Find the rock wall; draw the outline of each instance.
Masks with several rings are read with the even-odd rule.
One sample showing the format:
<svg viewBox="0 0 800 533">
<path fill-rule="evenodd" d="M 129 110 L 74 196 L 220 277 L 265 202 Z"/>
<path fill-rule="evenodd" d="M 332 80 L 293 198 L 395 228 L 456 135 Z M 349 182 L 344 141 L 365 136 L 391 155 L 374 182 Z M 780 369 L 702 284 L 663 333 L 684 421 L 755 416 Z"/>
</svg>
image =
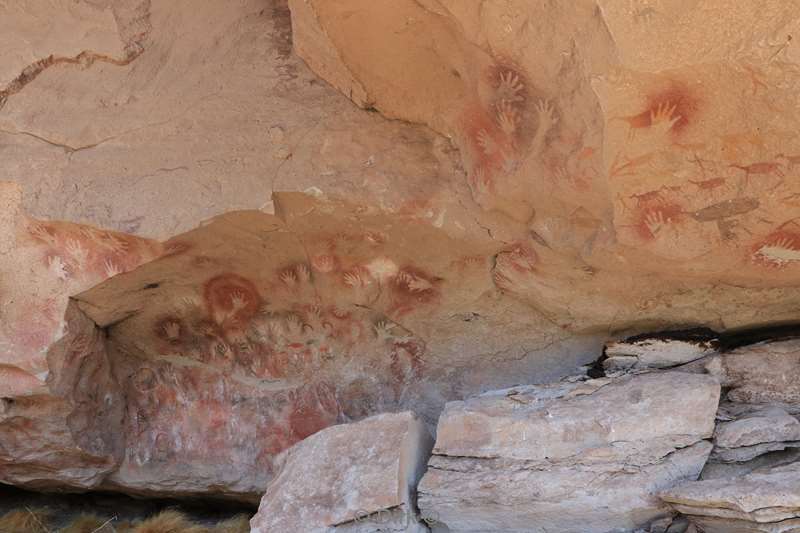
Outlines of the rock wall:
<svg viewBox="0 0 800 533">
<path fill-rule="evenodd" d="M 798 59 L 793 37 L 800 20 L 794 0 L 738 2 L 652 0 L 551 2 L 434 0 L 215 0 L 207 2 L 131 0 L 29 1 L 0 6 L 0 154 L 0 231 L 0 481 L 38 489 L 109 489 L 138 495 L 213 496 L 257 500 L 280 469 L 282 453 L 328 426 L 408 409 L 433 431 L 444 406 L 491 390 L 553 382 L 596 360 L 591 372 L 610 376 L 687 363 L 686 371 L 710 373 L 731 390 L 723 402 L 713 438 L 705 429 L 675 448 L 647 441 L 637 463 L 615 448 L 595 464 L 567 466 L 603 470 L 601 477 L 623 464 L 646 471 L 648 509 L 665 509 L 652 495 L 673 465 L 678 478 L 693 478 L 711 445 L 703 481 L 778 463 L 795 453 L 798 437 L 792 344 L 730 351 L 712 332 L 796 320 L 800 258 L 800 148 L 795 144 Z M 451 499 L 451 523 L 480 507 L 430 480 L 424 500 Z M 602 348 L 603 342 L 646 331 L 687 328 L 704 338 L 635 338 Z M 620 528 L 650 520 L 617 509 Z M 506 450 L 525 476 L 540 467 Z M 703 391 L 707 380 L 691 377 L 684 397 Z M 480 457 L 461 473 L 480 477 L 486 468 Z M 717 516 L 692 499 L 692 516 Z M 446 445 L 431 464 L 449 465 Z M 639 404 L 623 397 L 620 412 Z"/>
<path fill-rule="evenodd" d="M 359 0 L 337 2 L 292 0 L 295 48 L 314 70 L 363 107 L 377 109 L 389 117 L 423 123 L 449 137 L 459 149 L 472 197 L 484 210 L 498 214 L 488 226 L 494 235 L 512 235 L 535 269 L 498 279 L 502 288 L 573 323 L 660 320 L 707 322 L 714 315 L 727 326 L 761 320 L 744 312 L 755 300 L 771 317 L 788 316 L 780 303 L 796 299 L 798 169 L 794 137 L 798 55 L 792 39 L 799 23 L 794 2 L 775 0 L 751 3 L 705 1 L 677 2 L 574 2 L 564 3 Z M 693 308 L 702 299 L 708 305 L 704 319 Z"/>
</svg>

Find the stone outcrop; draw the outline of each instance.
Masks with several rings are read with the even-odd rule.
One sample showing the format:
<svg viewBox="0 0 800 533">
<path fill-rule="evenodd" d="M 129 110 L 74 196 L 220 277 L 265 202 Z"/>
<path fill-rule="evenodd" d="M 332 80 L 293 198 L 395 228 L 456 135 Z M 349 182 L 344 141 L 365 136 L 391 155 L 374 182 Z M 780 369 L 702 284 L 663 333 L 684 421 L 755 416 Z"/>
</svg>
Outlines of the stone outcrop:
<svg viewBox="0 0 800 533">
<path fill-rule="evenodd" d="M 480 519 L 513 529 L 532 516 L 568 518 L 570 528 L 638 527 L 667 509 L 651 495 L 678 479 L 693 479 L 708 454 L 712 429 L 701 393 L 712 389 L 706 369 L 728 389 L 702 478 L 719 479 L 796 461 L 800 410 L 800 340 L 730 349 L 721 339 L 737 327 L 796 319 L 800 296 L 800 145 L 797 112 L 800 81 L 797 4 L 788 0 L 611 1 L 443 0 L 29 0 L 0 3 L 0 180 L 0 219 L 0 482 L 41 489 L 116 490 L 143 496 L 218 496 L 256 501 L 277 474 L 282 453 L 327 427 L 389 411 L 412 410 L 431 429 L 445 404 L 514 385 L 553 382 L 598 358 L 603 343 L 613 337 L 592 373 L 618 375 L 610 380 L 515 388 L 448 407 L 425 495 L 431 513 L 454 493 L 441 514 L 456 528 L 482 527 Z M 512 446 L 479 440 L 485 429 L 472 421 L 462 437 L 452 428 L 459 409 L 490 409 L 486 422 L 520 437 Z M 644 380 L 670 380 L 655 396 L 624 395 Z M 580 524 L 562 509 L 582 502 L 591 510 Z M 683 338 L 639 333 L 708 327 Z M 680 364 L 683 374 L 639 374 Z M 397 508 L 380 508 L 377 518 L 396 517 Z M 335 527 L 356 530 L 367 522 L 352 520 Z M 572 501 L 554 487 L 575 487 Z M 503 512 L 516 502 L 528 515 Z"/>
<path fill-rule="evenodd" d="M 720 392 L 718 382 L 706 375 L 666 372 L 590 381 L 508 389 L 448 404 L 439 422 L 434 454 L 418 490 L 421 513 L 435 516 L 453 532 L 486 531 L 526 531 L 599 532 L 632 530 L 668 513 L 668 509 L 657 497 L 657 493 L 678 483 L 698 478 L 712 446 L 705 440 L 711 436 Z"/>
<path fill-rule="evenodd" d="M 305 533 L 360 532 L 374 531 L 422 533 L 428 530 L 416 515 L 416 486 L 424 470 L 433 442 L 423 423 L 411 412 L 378 415 L 356 423 L 334 426 L 319 432 L 284 452 L 279 458 L 279 471 L 264 495 L 258 513 L 251 521 L 252 533 L 269 533 L 281 531 L 301 531 Z"/>
<path fill-rule="evenodd" d="M 3 397 L 0 412 L 0 474 L 3 482 L 29 488 L 47 489 L 56 487 L 75 489 L 96 488 L 115 467 L 123 450 L 121 429 L 124 401 L 111 374 L 111 365 L 107 356 L 104 334 L 73 305 L 68 309 L 66 324 L 67 334 L 52 347 L 48 354 L 50 370 L 46 384 L 34 393 Z"/>
<path fill-rule="evenodd" d="M 715 447 L 701 477 L 708 480 L 740 477 L 756 470 L 789 464 L 799 458 L 800 414 L 800 393 L 796 381 L 800 354 L 798 341 L 792 338 L 741 346 L 698 362 L 709 372 L 716 377 L 727 391 L 720 405 L 714 441 Z"/>
<path fill-rule="evenodd" d="M 706 329 L 699 329 L 677 332 L 665 332 L 653 334 L 644 334 L 617 341 L 607 343 L 604 350 L 603 367 L 608 370 L 621 370 L 647 368 L 664 368 L 682 365 L 718 353 L 719 342 L 718 335 L 713 331 Z"/>
<path fill-rule="evenodd" d="M 523 380 L 556 379 L 596 357 L 602 341 L 596 333 L 574 337 L 517 302 L 496 294 L 487 268 L 498 246 L 485 233 L 456 239 L 440 229 L 409 218 L 399 223 L 384 211 L 297 194 L 276 194 L 277 216 L 255 211 L 234 212 L 211 220 L 202 227 L 161 244 L 80 226 L 44 224 L 41 231 L 19 212 L 17 241 L 32 243 L 43 258 L 29 271 L 8 270 L 3 282 L 15 290 L 33 292 L 36 279 L 56 310 L 67 305 L 69 290 L 78 290 L 72 305 L 103 338 L 102 357 L 109 369 L 109 386 L 121 395 L 121 416 L 106 427 L 116 446 L 89 485 L 141 495 L 214 495 L 257 500 L 274 474 L 272 459 L 283 450 L 331 424 L 398 409 L 414 409 L 432 427 L 444 402 Z M 58 356 L 42 348 L 21 358 L 18 350 L 6 354 L 6 397 L 24 406 L 31 396 L 47 391 L 49 381 L 68 379 L 77 386 L 79 356 Z M 75 254 L 90 266 L 114 265 L 127 255 L 101 247 L 113 237 L 131 258 L 105 282 L 87 291 L 72 283 L 84 282 Z M 75 416 L 74 407 L 64 406 L 50 415 L 43 409 L 31 413 L 53 422 L 48 425 L 31 420 L 32 428 L 52 428 L 55 421 Z M 4 462 L 28 465 L 20 438 L 9 436 Z M 43 345 L 57 339 L 66 326 L 55 310 Z M 50 477 L 49 487 L 76 485 L 56 470 Z M 52 271 L 44 257 L 64 257 L 64 270 Z M 12 318 L 30 298 L 0 310 Z M 76 236 L 97 236 L 97 250 Z M 10 483 L 20 479 L 0 470 L 0 479 Z M 60 431 L 65 442 L 72 442 L 63 420 Z M 142 265 L 141 248 L 153 255 Z M 83 344 L 77 343 L 72 350 L 82 354 Z M 45 314 L 37 303 L 34 312 Z"/>
<path fill-rule="evenodd" d="M 800 421 L 782 408 L 775 406 L 746 406 L 724 405 L 725 413 L 736 417 L 730 420 L 719 422 L 715 428 L 713 459 L 722 462 L 745 462 L 765 453 L 800 446 Z"/>
<path fill-rule="evenodd" d="M 800 340 L 786 340 L 774 342 L 767 342 L 736 349 L 710 361 L 707 366 L 712 373 L 718 375 L 724 386 L 732 388 L 727 396 L 730 401 L 757 404 L 767 404 L 771 403 L 800 405 Z"/>
<path fill-rule="evenodd" d="M 787 533 L 800 528 L 800 461 L 789 465 L 756 471 L 747 475 L 722 479 L 689 482 L 664 491 L 660 497 L 670 503 L 679 511 L 687 515 L 707 533 Z"/>
</svg>

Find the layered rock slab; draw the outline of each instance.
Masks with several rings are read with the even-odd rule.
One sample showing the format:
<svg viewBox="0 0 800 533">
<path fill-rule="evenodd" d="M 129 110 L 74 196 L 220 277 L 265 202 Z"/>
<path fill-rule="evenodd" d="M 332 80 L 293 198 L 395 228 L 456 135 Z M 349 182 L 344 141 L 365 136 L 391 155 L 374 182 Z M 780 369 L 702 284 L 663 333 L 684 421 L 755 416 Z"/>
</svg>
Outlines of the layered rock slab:
<svg viewBox="0 0 800 533">
<path fill-rule="evenodd" d="M 800 406 L 800 339 L 788 339 L 771 342 L 766 342 L 738 348 L 708 362 L 707 367 L 709 371 L 719 376 L 724 386 L 730 387 L 727 397 L 729 401 L 753 404 L 783 404 Z"/>
<path fill-rule="evenodd" d="M 685 364 L 701 358 L 717 354 L 719 344 L 718 335 L 710 329 L 699 329 L 638 335 L 621 340 L 607 343 L 604 350 L 605 359 L 602 364 L 607 370 L 622 369 L 655 368 L 666 368 Z"/>
<path fill-rule="evenodd" d="M 744 413 L 730 420 L 719 422 L 715 430 L 714 441 L 715 447 L 711 457 L 715 460 L 721 462 L 744 462 L 769 452 L 782 450 L 788 447 L 800 447 L 800 421 L 782 408 L 774 406 L 737 406 L 741 412 L 744 407 Z M 726 406 L 731 412 L 731 406 Z"/>
<path fill-rule="evenodd" d="M 698 478 L 712 445 L 704 440 L 712 435 L 720 388 L 716 380 L 707 375 L 665 372 L 583 382 L 514 388 L 480 396 L 466 401 L 449 403 L 440 419 L 434 454 L 419 488 L 421 513 L 436 517 L 454 532 L 524 531 L 603 532 L 633 530 L 669 512 L 655 494 L 677 483 Z"/>
<path fill-rule="evenodd" d="M 268 533 L 282 531 L 299 531 L 310 533 L 399 531 L 420 533 L 427 530 L 415 515 L 416 498 L 415 491 L 434 443 L 423 423 L 411 412 L 375 415 L 356 423 L 334 426 L 321 431 L 290 448 L 279 457 L 280 470 L 263 495 L 258 513 L 251 521 L 252 533 Z"/>
<path fill-rule="evenodd" d="M 664 491 L 660 496 L 679 511 L 687 515 L 707 533 L 784 533 L 800 530 L 800 461 L 784 466 L 757 470 L 747 475 L 723 479 L 688 482 Z"/>
</svg>

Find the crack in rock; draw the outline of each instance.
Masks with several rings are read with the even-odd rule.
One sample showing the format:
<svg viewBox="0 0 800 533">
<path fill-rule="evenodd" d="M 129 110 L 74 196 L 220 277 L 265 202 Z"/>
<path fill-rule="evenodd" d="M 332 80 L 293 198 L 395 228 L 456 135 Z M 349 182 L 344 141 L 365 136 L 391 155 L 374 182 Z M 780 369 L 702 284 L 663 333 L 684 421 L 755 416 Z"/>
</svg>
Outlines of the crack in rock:
<svg viewBox="0 0 800 533">
<path fill-rule="evenodd" d="M 116 58 L 89 50 L 85 50 L 74 56 L 61 56 L 53 54 L 32 63 L 25 67 L 18 76 L 4 88 L 0 90 L 0 111 L 4 108 L 9 98 L 18 93 L 26 86 L 33 81 L 43 72 L 53 66 L 61 64 L 69 64 L 78 65 L 84 69 L 91 67 L 96 62 L 106 63 L 118 66 L 127 66 L 139 57 L 144 51 L 144 42 L 150 34 L 149 21 L 141 32 L 131 37 L 125 47 L 125 55 L 121 58 Z M 149 20 L 149 10 L 144 17 Z"/>
</svg>

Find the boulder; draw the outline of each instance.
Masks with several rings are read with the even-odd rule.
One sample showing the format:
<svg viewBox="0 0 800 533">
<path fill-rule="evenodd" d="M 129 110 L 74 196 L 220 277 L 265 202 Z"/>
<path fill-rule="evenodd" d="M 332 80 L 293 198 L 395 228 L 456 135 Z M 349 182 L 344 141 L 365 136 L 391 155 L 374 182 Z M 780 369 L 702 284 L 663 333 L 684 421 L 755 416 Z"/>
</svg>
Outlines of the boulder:
<svg viewBox="0 0 800 533">
<path fill-rule="evenodd" d="M 746 413 L 735 419 L 718 423 L 714 435 L 714 449 L 712 453 L 712 460 L 723 462 L 741 462 L 748 461 L 762 454 L 787 448 L 800 446 L 800 421 L 785 410 L 779 407 L 770 406 L 766 407 L 758 406 L 752 411 Z"/>
<path fill-rule="evenodd" d="M 764 342 L 735 349 L 709 361 L 707 367 L 710 372 L 717 375 L 724 385 L 731 388 L 727 395 L 727 399 L 733 402 L 760 404 L 776 403 L 794 405 L 800 410 L 800 338 L 770 342 Z"/>
<path fill-rule="evenodd" d="M 720 389 L 716 380 L 708 375 L 662 372 L 550 385 L 521 387 L 489 393 L 465 401 L 448 403 L 439 422 L 437 439 L 429 467 L 419 486 L 419 505 L 423 515 L 437 518 L 454 532 L 503 531 L 513 532 L 550 531 L 583 533 L 632 530 L 670 512 L 655 495 L 663 489 L 698 477 L 712 447 L 706 439 L 712 436 Z"/>
<path fill-rule="evenodd" d="M 262 498 L 258 513 L 251 521 L 252 533 L 292 531 L 311 533 L 341 532 L 362 533 L 377 531 L 422 532 L 428 530 L 415 515 L 416 503 L 415 488 L 423 472 L 434 441 L 421 421 L 411 411 L 393 414 L 382 414 L 355 423 L 333 426 L 317 433 L 285 451 L 278 459 L 279 471 Z"/>
<path fill-rule="evenodd" d="M 714 331 L 706 329 L 694 329 L 696 330 L 677 331 L 638 335 L 619 341 L 610 342 L 606 344 L 604 353 L 606 358 L 603 362 L 604 368 L 611 370 L 616 369 L 641 368 L 662 368 L 679 366 L 707 356 L 718 354 L 718 338 Z"/>
<path fill-rule="evenodd" d="M 741 477 L 687 482 L 663 491 L 660 497 L 680 512 L 689 516 L 705 533 L 787 533 L 800 529 L 800 461 L 788 465 L 755 471 Z"/>
</svg>

